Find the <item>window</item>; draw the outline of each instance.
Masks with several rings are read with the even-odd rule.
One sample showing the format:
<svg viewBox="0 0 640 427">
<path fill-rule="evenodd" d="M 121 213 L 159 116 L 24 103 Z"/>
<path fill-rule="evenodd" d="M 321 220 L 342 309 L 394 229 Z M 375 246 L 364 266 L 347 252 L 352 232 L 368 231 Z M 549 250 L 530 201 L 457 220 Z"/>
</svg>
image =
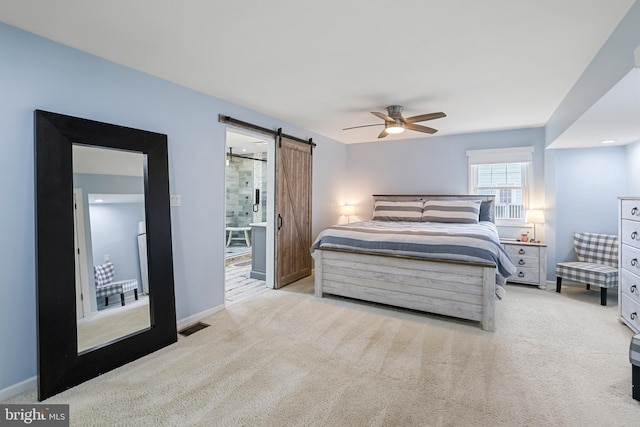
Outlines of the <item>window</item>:
<svg viewBox="0 0 640 427">
<path fill-rule="evenodd" d="M 467 151 L 469 163 L 469 194 L 495 195 L 495 215 L 497 223 L 523 222 L 529 199 L 529 194 L 531 190 L 531 168 L 533 147 L 525 147 L 521 148 L 515 148 L 488 150 L 473 150 Z"/>
</svg>

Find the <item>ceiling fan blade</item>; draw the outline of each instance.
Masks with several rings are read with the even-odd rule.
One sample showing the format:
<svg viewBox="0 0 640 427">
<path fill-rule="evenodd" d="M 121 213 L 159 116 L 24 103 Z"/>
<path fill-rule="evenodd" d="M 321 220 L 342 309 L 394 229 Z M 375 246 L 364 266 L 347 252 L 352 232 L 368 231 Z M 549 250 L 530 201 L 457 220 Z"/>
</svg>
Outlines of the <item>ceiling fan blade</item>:
<svg viewBox="0 0 640 427">
<path fill-rule="evenodd" d="M 370 113 L 386 121 L 395 122 L 395 119 L 394 119 L 387 115 L 383 113 L 377 112 L 372 112 Z"/>
<path fill-rule="evenodd" d="M 343 130 L 348 130 L 358 128 L 368 127 L 375 126 L 381 126 L 385 124 L 383 123 L 379 123 L 381 124 L 373 124 L 365 125 L 350 127 L 342 129 Z"/>
<path fill-rule="evenodd" d="M 414 123 L 446 117 L 446 114 L 442 112 L 435 112 L 437 113 L 432 113 L 419 115 L 410 117 L 405 119 L 405 123 L 409 124 L 410 123 Z"/>
<path fill-rule="evenodd" d="M 386 130 L 386 128 L 378 135 L 378 139 L 386 137 L 388 134 Z"/>
<path fill-rule="evenodd" d="M 437 130 L 433 128 L 415 124 L 411 123 L 406 123 L 405 128 L 408 129 L 412 130 L 426 133 L 431 134 L 433 134 L 437 132 Z"/>
</svg>

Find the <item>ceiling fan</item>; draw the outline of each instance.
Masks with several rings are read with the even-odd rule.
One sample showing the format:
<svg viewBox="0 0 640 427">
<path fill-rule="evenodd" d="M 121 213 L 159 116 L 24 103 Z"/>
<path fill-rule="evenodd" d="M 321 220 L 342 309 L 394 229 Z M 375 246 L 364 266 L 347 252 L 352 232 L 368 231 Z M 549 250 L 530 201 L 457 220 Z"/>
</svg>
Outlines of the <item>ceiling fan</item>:
<svg viewBox="0 0 640 427">
<path fill-rule="evenodd" d="M 404 132 L 405 129 L 432 134 L 436 133 L 437 129 L 416 124 L 417 122 L 421 122 L 446 117 L 446 114 L 442 112 L 431 113 L 414 116 L 406 118 L 402 117 L 403 106 L 398 105 L 392 105 L 387 107 L 388 114 L 377 112 L 370 112 L 375 116 L 384 120 L 384 123 L 366 125 L 344 128 L 344 130 L 373 126 L 380 126 L 384 124 L 385 128 L 378 136 L 378 138 L 383 138 L 390 134 L 398 134 Z"/>
</svg>

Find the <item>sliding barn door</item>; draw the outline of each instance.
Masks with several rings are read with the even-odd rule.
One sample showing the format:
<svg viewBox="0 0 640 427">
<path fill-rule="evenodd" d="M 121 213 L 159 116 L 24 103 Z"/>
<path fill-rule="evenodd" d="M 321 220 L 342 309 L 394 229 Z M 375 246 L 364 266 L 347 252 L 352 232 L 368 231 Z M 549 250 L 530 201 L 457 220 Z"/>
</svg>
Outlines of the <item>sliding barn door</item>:
<svg viewBox="0 0 640 427">
<path fill-rule="evenodd" d="M 285 138 L 279 135 L 276 144 L 276 201 L 275 266 L 275 288 L 280 288 L 307 276 L 311 275 L 311 257 L 310 253 L 311 239 L 312 164 L 312 146 L 308 143 L 304 143 Z"/>
</svg>

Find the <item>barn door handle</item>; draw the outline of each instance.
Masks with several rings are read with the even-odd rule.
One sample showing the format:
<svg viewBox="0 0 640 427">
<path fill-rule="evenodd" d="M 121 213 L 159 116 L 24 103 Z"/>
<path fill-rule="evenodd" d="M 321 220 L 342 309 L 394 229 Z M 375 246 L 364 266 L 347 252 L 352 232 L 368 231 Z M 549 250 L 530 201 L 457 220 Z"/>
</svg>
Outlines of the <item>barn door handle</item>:
<svg viewBox="0 0 640 427">
<path fill-rule="evenodd" d="M 278 213 L 277 228 L 279 231 L 282 228 L 283 224 L 283 219 L 281 215 L 279 214 Z"/>
</svg>

